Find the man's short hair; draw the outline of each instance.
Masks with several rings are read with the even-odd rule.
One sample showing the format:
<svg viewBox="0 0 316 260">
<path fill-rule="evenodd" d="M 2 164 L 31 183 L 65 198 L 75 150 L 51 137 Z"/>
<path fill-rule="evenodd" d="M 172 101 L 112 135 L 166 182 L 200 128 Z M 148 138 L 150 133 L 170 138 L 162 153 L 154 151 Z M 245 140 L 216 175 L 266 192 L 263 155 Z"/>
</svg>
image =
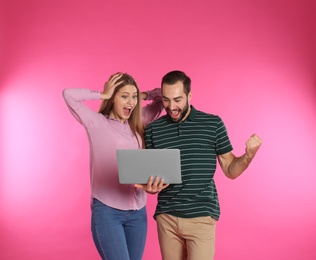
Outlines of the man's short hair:
<svg viewBox="0 0 316 260">
<path fill-rule="evenodd" d="M 162 89 L 163 84 L 167 84 L 172 85 L 180 81 L 183 83 L 184 88 L 184 92 L 187 96 L 190 93 L 191 89 L 191 80 L 184 72 L 176 70 L 175 70 L 168 73 L 162 78 L 161 87 Z"/>
</svg>

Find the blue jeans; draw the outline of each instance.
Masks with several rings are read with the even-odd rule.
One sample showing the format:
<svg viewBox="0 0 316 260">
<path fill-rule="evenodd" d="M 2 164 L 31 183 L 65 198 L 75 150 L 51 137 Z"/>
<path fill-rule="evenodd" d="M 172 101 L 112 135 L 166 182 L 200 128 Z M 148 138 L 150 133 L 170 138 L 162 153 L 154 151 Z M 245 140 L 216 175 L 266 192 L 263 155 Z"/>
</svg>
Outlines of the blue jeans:
<svg viewBox="0 0 316 260">
<path fill-rule="evenodd" d="M 91 226 L 93 239 L 99 253 L 103 260 L 141 260 L 144 250 L 147 232 L 147 217 L 146 206 L 139 210 L 119 210 L 106 205 L 94 198 L 92 208 L 92 215 Z"/>
</svg>

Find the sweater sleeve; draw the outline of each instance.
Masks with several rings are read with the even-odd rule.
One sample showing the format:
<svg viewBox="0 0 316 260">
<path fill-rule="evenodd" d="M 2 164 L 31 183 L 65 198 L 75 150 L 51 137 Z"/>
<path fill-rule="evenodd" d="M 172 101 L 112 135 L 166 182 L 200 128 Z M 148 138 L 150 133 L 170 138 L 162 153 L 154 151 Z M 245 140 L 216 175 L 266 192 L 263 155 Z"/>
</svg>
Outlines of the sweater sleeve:
<svg viewBox="0 0 316 260">
<path fill-rule="evenodd" d="M 151 122 L 158 118 L 162 112 L 163 108 L 162 103 L 162 99 L 161 90 L 160 88 L 156 88 L 153 90 L 149 91 L 145 91 L 143 92 L 147 93 L 147 99 L 145 100 L 151 100 L 152 102 L 143 107 L 142 112 L 142 118 L 144 127 L 145 127 Z"/>
<path fill-rule="evenodd" d="M 93 123 L 94 119 L 98 118 L 100 114 L 96 112 L 87 107 L 83 102 L 83 101 L 88 100 L 100 100 L 101 96 L 100 92 L 87 89 L 83 88 L 68 88 L 63 90 L 63 96 L 66 103 L 71 113 L 75 118 L 78 122 L 84 126 L 87 126 Z"/>
</svg>

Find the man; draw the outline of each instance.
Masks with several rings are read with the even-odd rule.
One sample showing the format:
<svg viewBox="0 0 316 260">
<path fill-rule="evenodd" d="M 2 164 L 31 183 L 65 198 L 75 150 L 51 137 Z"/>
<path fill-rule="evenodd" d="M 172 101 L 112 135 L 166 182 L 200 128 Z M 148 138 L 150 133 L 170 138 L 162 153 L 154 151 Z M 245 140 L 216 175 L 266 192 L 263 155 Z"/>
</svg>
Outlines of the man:
<svg viewBox="0 0 316 260">
<path fill-rule="evenodd" d="M 249 165 L 259 148 L 262 142 L 258 136 L 254 134 L 247 140 L 245 154 L 237 158 L 232 152 L 232 147 L 223 122 L 220 117 L 197 110 L 189 104 L 192 96 L 191 89 L 191 80 L 186 74 L 180 71 L 171 71 L 163 77 L 161 86 L 163 103 L 166 115 L 149 124 L 145 130 L 145 143 L 147 149 L 168 149 L 175 148 L 180 149 L 181 159 L 182 183 L 167 185 L 157 178 L 152 185 L 152 177 L 146 185 L 136 185 L 153 194 L 159 192 L 155 215 L 161 252 L 163 260 L 181 260 L 185 259 L 196 260 L 209 260 L 214 259 L 215 243 L 215 226 L 220 214 L 220 210 L 217 192 L 213 177 L 216 169 L 217 159 L 226 177 L 233 179 L 237 178 Z"/>
</svg>

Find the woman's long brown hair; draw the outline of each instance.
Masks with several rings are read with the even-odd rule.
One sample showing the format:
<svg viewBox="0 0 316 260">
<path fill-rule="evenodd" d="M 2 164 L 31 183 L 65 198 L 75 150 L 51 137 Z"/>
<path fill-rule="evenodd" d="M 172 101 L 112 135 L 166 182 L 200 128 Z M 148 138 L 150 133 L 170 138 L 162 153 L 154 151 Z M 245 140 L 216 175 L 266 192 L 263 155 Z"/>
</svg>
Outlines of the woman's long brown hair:
<svg viewBox="0 0 316 260">
<path fill-rule="evenodd" d="M 118 90 L 127 85 L 132 85 L 136 87 L 137 91 L 137 104 L 133 110 L 128 120 L 129 125 L 137 140 L 140 149 L 144 147 L 144 139 L 143 135 L 144 133 L 144 129 L 142 121 L 142 116 L 141 101 L 140 92 L 136 82 L 133 78 L 133 77 L 126 73 L 122 73 L 122 75 L 118 80 L 118 81 L 122 81 L 122 83 L 116 87 L 111 98 L 107 100 L 103 100 L 100 107 L 99 112 L 105 116 L 108 116 L 110 112 L 113 108 L 113 102 L 114 98 L 118 91 Z M 140 141 L 139 139 L 140 136 Z"/>
</svg>

